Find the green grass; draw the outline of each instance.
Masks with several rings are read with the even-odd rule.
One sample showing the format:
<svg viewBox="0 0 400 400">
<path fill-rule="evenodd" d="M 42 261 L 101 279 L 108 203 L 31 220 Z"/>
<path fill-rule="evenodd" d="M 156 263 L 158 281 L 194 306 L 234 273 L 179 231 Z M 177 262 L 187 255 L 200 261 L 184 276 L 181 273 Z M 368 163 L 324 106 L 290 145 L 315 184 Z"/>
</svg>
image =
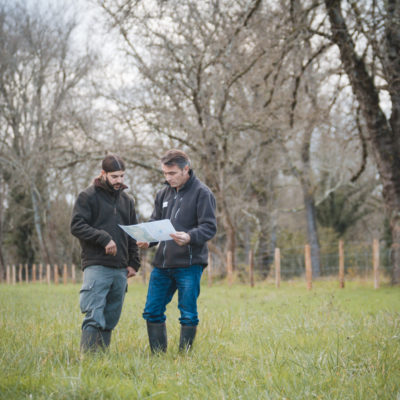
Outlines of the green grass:
<svg viewBox="0 0 400 400">
<path fill-rule="evenodd" d="M 179 335 L 178 313 L 175 300 L 168 306 L 167 317 L 169 347 L 166 355 L 152 356 L 149 350 L 145 323 L 141 317 L 147 288 L 138 282 L 130 285 L 120 322 L 113 335 L 111 347 L 107 353 L 81 357 L 79 351 L 81 316 L 78 303 L 79 285 L 49 286 L 37 284 L 0 287 L 0 399 L 325 399 L 400 399 L 400 289 L 387 287 L 375 290 L 367 283 L 349 282 L 344 290 L 339 290 L 336 282 L 316 282 L 312 291 L 307 292 L 304 282 L 283 283 L 280 289 L 265 284 L 254 287 L 217 285 L 212 287 L 203 286 L 199 301 L 200 323 L 194 349 L 189 355 L 177 354 Z"/>
</svg>

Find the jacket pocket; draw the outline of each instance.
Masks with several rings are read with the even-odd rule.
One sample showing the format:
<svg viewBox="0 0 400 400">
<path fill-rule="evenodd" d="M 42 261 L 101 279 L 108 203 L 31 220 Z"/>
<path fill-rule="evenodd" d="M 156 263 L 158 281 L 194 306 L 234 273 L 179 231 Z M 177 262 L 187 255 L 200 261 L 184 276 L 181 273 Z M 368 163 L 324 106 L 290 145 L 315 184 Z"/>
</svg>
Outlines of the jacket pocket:
<svg viewBox="0 0 400 400">
<path fill-rule="evenodd" d="M 191 249 L 190 245 L 180 246 L 173 241 L 168 241 L 165 253 L 165 261 L 166 267 L 187 266 L 189 266 L 191 262 Z"/>
<path fill-rule="evenodd" d="M 91 281 L 83 284 L 80 290 L 80 308 L 82 313 L 87 313 L 91 311 L 94 307 L 95 300 L 95 296 L 93 288 L 95 284 L 95 281 Z"/>
</svg>

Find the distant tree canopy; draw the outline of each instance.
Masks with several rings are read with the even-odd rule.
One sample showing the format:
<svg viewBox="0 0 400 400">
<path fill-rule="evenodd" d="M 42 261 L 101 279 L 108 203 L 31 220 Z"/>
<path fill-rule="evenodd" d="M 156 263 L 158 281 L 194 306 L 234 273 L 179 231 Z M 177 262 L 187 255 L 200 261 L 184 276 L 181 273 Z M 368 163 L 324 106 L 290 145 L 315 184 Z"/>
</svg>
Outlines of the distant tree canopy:
<svg viewBox="0 0 400 400">
<path fill-rule="evenodd" d="M 355 224 L 373 211 L 371 206 L 366 205 L 368 197 L 371 195 L 371 189 L 367 187 L 363 189 L 346 186 L 330 193 L 321 203 L 317 205 L 317 219 L 320 225 L 328 228 L 332 228 L 339 238 L 343 238 L 347 231 L 352 228 Z"/>
<path fill-rule="evenodd" d="M 114 46 L 96 52 L 75 47 L 76 20 L 55 7 L 45 11 L 0 0 L 0 186 L 0 263 L 69 260 L 79 261 L 78 246 L 69 233 L 69 215 L 75 196 L 99 173 L 100 161 L 106 152 L 118 152 L 128 162 L 127 182 L 140 208 L 151 209 L 154 194 L 162 184 L 158 158 L 167 148 L 178 147 L 189 152 L 195 172 L 217 195 L 219 232 L 209 247 L 223 268 L 228 251 L 232 253 L 234 264 L 242 263 L 251 249 L 256 253 L 256 267 L 264 277 L 268 274 L 276 244 L 294 230 L 311 245 L 313 273 L 318 276 L 320 269 L 320 227 L 331 227 L 341 237 L 350 234 L 361 238 L 366 232 L 358 228 L 368 213 L 374 213 L 383 225 L 371 227 L 371 234 L 378 235 L 384 231 L 382 209 L 367 200 L 372 189 L 376 198 L 384 200 L 391 225 L 394 272 L 392 282 L 399 282 L 400 238 L 398 219 L 400 203 L 399 147 L 399 6 L 396 1 L 302 1 L 225 0 L 206 2 L 187 0 L 156 1 L 100 0 L 94 5 L 105 20 L 92 21 L 97 35 L 106 24 L 103 39 Z M 390 118 L 381 108 L 380 97 L 392 105 Z M 374 182 L 378 170 L 381 182 Z"/>
</svg>

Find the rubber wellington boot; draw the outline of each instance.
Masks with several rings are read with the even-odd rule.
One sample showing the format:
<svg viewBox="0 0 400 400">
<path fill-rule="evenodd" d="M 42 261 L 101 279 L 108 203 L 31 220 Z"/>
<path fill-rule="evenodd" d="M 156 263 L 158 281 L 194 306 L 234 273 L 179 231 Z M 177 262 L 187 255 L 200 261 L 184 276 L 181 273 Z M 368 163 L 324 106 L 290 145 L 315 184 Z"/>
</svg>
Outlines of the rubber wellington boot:
<svg viewBox="0 0 400 400">
<path fill-rule="evenodd" d="M 181 327 L 179 349 L 180 352 L 188 352 L 192 347 L 196 334 L 197 326 L 191 326 L 181 325 Z"/>
<path fill-rule="evenodd" d="M 147 328 L 150 346 L 152 353 L 166 352 L 167 348 L 167 332 L 165 323 L 152 323 L 147 321 Z"/>
<path fill-rule="evenodd" d="M 101 330 L 100 333 L 100 344 L 99 342 L 100 347 L 104 349 L 109 347 L 111 339 L 111 335 L 112 331 L 110 330 Z"/>
<path fill-rule="evenodd" d="M 99 335 L 100 335 L 98 331 L 84 330 L 82 330 L 81 340 L 80 345 L 80 349 L 82 353 L 90 352 L 94 352 L 97 351 L 99 344 Z"/>
</svg>

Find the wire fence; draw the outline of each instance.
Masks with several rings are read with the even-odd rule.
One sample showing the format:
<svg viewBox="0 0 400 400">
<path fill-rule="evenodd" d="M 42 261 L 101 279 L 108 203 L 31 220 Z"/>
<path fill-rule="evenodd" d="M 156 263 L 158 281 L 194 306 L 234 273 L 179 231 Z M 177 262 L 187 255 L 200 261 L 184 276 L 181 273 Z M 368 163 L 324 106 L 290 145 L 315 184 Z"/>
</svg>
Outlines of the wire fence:
<svg viewBox="0 0 400 400">
<path fill-rule="evenodd" d="M 288 280 L 306 277 L 307 265 L 307 258 L 305 252 L 305 247 L 293 247 L 291 248 L 275 249 L 273 255 L 254 256 L 252 252 L 237 251 L 234 256 L 232 254 L 214 253 L 209 253 L 209 264 L 206 274 L 209 284 L 218 280 L 228 279 L 228 283 L 239 282 L 256 282 L 271 279 Z M 340 268 L 341 263 L 343 267 L 342 273 L 347 279 L 360 278 L 371 278 L 377 273 L 374 269 L 374 250 L 373 243 L 359 242 L 344 242 L 342 245 L 343 251 L 341 256 L 338 243 L 330 245 L 320 249 L 320 267 L 318 273 L 312 272 L 313 279 L 336 277 L 341 273 Z M 1 280 L 6 284 L 36 283 L 59 284 L 78 283 L 82 282 L 83 273 L 80 268 L 72 264 L 56 264 L 52 265 L 46 264 L 15 264 L 6 266 L 6 276 Z M 392 270 L 390 250 L 382 242 L 375 250 L 376 254 L 375 269 L 378 268 L 381 277 L 390 276 Z M 146 284 L 152 268 L 150 261 L 151 253 L 142 252 L 142 266 L 136 279 Z M 279 254 L 279 266 L 277 267 L 277 258 L 276 254 Z"/>
<path fill-rule="evenodd" d="M 335 277 L 339 275 L 342 256 L 343 272 L 347 279 L 358 278 L 371 278 L 374 274 L 374 243 L 378 246 L 376 250 L 376 256 L 379 270 L 382 278 L 390 276 L 392 271 L 391 258 L 391 250 L 385 246 L 385 243 L 369 242 L 342 242 L 343 253 L 341 257 L 339 249 L 339 242 L 331 244 L 320 249 L 320 264 L 317 274 L 313 270 L 313 279 Z M 251 257 L 250 251 L 246 254 L 238 251 L 233 258 L 235 267 L 232 271 L 233 280 L 247 282 L 253 274 L 255 282 L 276 277 L 276 254 Z M 306 276 L 306 268 L 305 245 L 296 247 L 279 249 L 280 257 L 279 273 L 282 280 L 289 280 Z M 210 261 L 212 279 L 220 279 L 229 278 L 228 258 L 224 259 L 220 254 L 211 254 Z M 249 271 L 252 267 L 253 272 Z"/>
</svg>

